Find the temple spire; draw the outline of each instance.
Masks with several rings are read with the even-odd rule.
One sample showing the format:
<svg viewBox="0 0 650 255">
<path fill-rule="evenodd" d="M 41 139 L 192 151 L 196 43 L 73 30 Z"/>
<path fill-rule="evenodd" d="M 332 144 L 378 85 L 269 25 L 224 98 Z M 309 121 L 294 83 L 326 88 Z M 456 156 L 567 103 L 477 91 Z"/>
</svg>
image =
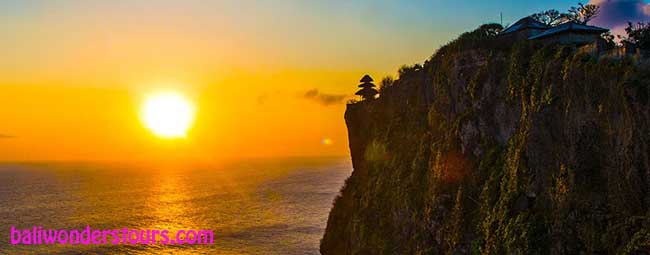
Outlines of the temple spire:
<svg viewBox="0 0 650 255">
<path fill-rule="evenodd" d="M 374 99 L 378 92 L 374 87 L 376 87 L 374 83 L 373 85 L 373 80 L 369 75 L 365 75 L 360 81 L 361 83 L 358 87 L 362 88 L 357 92 L 354 94 L 361 96 L 363 100 L 370 100 Z"/>
</svg>

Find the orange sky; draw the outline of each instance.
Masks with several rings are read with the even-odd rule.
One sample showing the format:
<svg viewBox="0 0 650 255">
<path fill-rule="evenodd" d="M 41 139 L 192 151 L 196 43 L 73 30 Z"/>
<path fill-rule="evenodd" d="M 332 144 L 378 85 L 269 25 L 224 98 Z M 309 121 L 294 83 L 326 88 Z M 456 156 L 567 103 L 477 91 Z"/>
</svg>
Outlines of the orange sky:
<svg viewBox="0 0 650 255">
<path fill-rule="evenodd" d="M 378 81 L 384 76 L 394 74 L 400 65 L 422 62 L 440 45 L 456 35 L 491 19 L 477 20 L 476 15 L 451 15 L 449 11 L 460 7 L 437 1 L 407 4 L 394 1 L 108 1 L 30 1 L 0 3 L 0 91 L 0 161 L 47 160 L 139 160 L 176 159 L 215 160 L 226 157 L 325 155 L 347 155 L 347 133 L 343 119 L 345 100 L 324 104 L 314 98 L 305 98 L 305 92 L 315 89 L 326 95 L 354 95 L 359 78 L 368 72 Z M 191 98 L 198 110 L 195 122 L 186 139 L 167 140 L 158 138 L 145 129 L 138 115 L 144 98 L 158 91 L 172 89 Z M 431 10 L 441 10 L 433 16 Z M 327 138 L 332 144 L 321 142 Z"/>
<path fill-rule="evenodd" d="M 304 98 L 301 90 L 284 88 L 270 79 L 248 77 L 220 82 L 205 82 L 209 85 L 187 85 L 182 82 L 165 83 L 157 81 L 152 85 L 95 87 L 91 86 L 7 85 L 2 86 L 0 116 L 4 138 L 0 138 L 0 160 L 144 160 L 166 158 L 213 160 L 223 157 L 289 156 L 304 155 L 344 155 L 347 151 L 346 132 L 343 120 L 344 104 L 340 103 L 326 106 Z M 142 103 L 146 96 L 162 90 L 173 90 L 184 94 L 197 106 L 196 121 L 185 139 L 160 139 L 145 128 L 139 115 Z M 267 84 L 271 89 L 265 90 L 252 85 L 247 89 L 249 82 L 253 84 Z M 325 137 L 335 141 L 330 145 L 321 144 Z M 285 78 L 288 83 L 292 83 L 291 79 Z M 225 84 L 238 84 L 231 87 Z"/>
<path fill-rule="evenodd" d="M 347 135 L 343 119 L 344 101 L 327 105 L 303 97 L 308 90 L 317 89 L 322 93 L 353 95 L 357 81 L 365 72 L 394 69 L 388 64 L 397 53 L 385 53 L 378 57 L 362 48 L 362 43 L 351 40 L 362 28 L 361 24 L 339 29 L 338 39 L 311 31 L 314 27 L 325 29 L 331 25 L 313 17 L 291 17 L 293 5 L 279 6 L 272 13 L 263 8 L 246 9 L 245 13 L 237 13 L 240 6 L 213 6 L 210 12 L 193 5 L 161 4 L 152 8 L 137 1 L 109 4 L 85 3 L 53 5 L 41 3 L 21 8 L 25 15 L 11 14 L 3 15 L 2 33 L 10 36 L 0 41 L 3 57 L 0 62 L 0 161 L 46 160 L 150 160 L 174 158 L 200 160 L 217 160 L 223 157 L 293 156 L 306 155 L 347 155 Z M 163 89 L 177 91 L 192 99 L 198 110 L 195 122 L 186 139 L 165 140 L 154 136 L 145 128 L 138 116 L 142 102 L 147 95 Z M 369 63 L 383 58 L 383 68 Z M 294 18 L 302 19 L 307 23 L 290 25 Z M 331 139 L 331 144 L 322 144 L 324 138 Z"/>
</svg>

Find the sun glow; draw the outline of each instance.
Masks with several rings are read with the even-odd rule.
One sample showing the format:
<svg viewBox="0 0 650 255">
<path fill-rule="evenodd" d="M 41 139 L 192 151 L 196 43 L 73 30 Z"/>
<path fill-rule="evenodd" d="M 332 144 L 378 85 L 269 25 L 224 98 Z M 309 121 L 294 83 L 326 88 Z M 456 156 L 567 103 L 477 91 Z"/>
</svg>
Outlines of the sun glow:
<svg viewBox="0 0 650 255">
<path fill-rule="evenodd" d="M 176 92 L 164 92 L 150 95 L 145 101 L 142 108 L 142 119 L 147 128 L 156 135 L 163 138 L 178 138 L 185 137 L 194 120 L 195 109 L 192 103 L 182 95 Z"/>
</svg>

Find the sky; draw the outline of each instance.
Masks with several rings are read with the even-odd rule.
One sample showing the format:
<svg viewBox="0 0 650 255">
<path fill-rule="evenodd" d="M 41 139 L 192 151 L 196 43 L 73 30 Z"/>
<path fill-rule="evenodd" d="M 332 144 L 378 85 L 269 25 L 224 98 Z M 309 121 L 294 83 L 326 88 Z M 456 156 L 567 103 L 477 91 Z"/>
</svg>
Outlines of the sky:
<svg viewBox="0 0 650 255">
<path fill-rule="evenodd" d="M 615 34 L 620 34 L 625 35 L 624 30 L 628 25 L 628 22 L 646 22 L 650 21 L 650 4 L 640 0 L 592 0 L 588 3 L 600 6 L 600 13 L 592 22 L 592 24 L 609 28 Z"/>
<path fill-rule="evenodd" d="M 353 97 L 359 79 L 366 73 L 378 80 L 387 75 L 395 76 L 400 65 L 424 62 L 438 47 L 466 31 L 488 22 L 499 22 L 502 12 L 504 24 L 509 24 L 526 15 L 548 9 L 566 10 L 574 1 L 555 0 L 543 1 L 436 1 L 345 0 L 323 1 L 298 0 L 148 1 L 54 1 L 5 0 L 0 2 L 0 99 L 0 161 L 65 160 L 216 160 L 235 157 L 342 156 L 348 154 L 347 132 L 343 118 L 345 102 Z M 197 106 L 195 122 L 184 139 L 161 139 L 145 128 L 139 115 L 145 98 L 159 91 L 174 91 L 184 95 Z M 628 18 L 644 20 L 650 12 L 645 2 L 633 0 L 591 0 L 603 6 L 601 16 L 594 24 L 620 29 Z"/>
</svg>

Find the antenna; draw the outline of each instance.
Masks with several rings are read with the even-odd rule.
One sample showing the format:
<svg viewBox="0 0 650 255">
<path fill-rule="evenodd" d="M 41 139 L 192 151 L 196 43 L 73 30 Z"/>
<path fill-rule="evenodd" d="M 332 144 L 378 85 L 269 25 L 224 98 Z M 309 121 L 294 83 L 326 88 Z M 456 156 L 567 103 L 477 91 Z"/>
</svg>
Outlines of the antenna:
<svg viewBox="0 0 650 255">
<path fill-rule="evenodd" d="M 503 25 L 503 14 L 504 13 L 500 12 L 500 23 L 502 27 Z"/>
</svg>

